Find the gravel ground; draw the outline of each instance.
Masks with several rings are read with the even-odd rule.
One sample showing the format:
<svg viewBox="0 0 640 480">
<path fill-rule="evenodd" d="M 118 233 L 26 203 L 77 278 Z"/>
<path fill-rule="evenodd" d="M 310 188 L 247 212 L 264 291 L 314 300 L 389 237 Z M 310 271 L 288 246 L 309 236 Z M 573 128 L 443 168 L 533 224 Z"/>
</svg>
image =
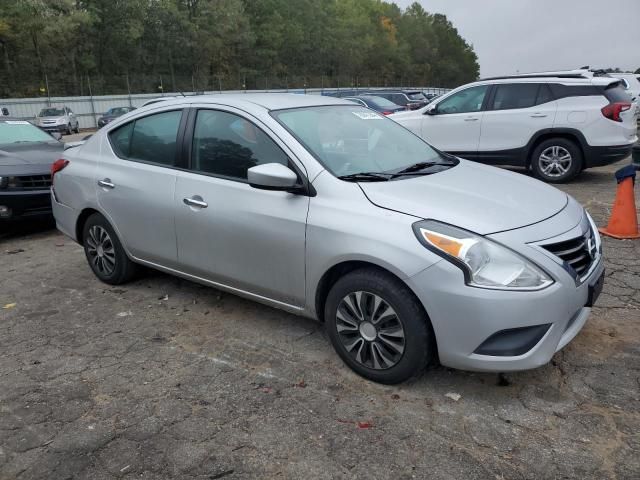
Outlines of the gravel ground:
<svg viewBox="0 0 640 480">
<path fill-rule="evenodd" d="M 579 336 L 544 368 L 504 376 L 462 372 L 435 366 L 416 382 L 392 387 L 367 382 L 350 372 L 334 353 L 320 325 L 234 296 L 152 271 L 134 283 L 114 288 L 101 283 L 90 273 L 81 248 L 49 227 L 28 225 L 0 235 L 0 479 L 226 478 L 390 478 L 471 479 L 640 478 L 640 241 L 604 240 L 608 280 L 591 318 Z M 587 206 L 599 225 L 606 222 L 615 192 L 613 166 L 586 172 L 575 182 L 562 187 Z"/>
</svg>

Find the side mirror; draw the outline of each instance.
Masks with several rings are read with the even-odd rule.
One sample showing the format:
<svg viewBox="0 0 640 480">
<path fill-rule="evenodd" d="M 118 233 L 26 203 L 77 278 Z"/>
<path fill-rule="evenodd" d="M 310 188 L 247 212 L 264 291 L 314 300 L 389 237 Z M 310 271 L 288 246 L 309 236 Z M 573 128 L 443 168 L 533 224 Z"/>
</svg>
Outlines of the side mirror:
<svg viewBox="0 0 640 480">
<path fill-rule="evenodd" d="M 58 141 L 62 139 L 62 134 L 59 132 L 52 132 L 51 135 L 54 139 L 58 140 Z"/>
<path fill-rule="evenodd" d="M 266 190 L 285 191 L 296 192 L 299 188 L 297 175 L 290 168 L 278 163 L 268 163 L 249 168 L 247 173 L 249 185 L 254 188 Z"/>
<path fill-rule="evenodd" d="M 427 106 L 429 107 L 425 110 L 425 114 L 428 115 L 437 115 L 437 105 L 433 105 L 431 106 Z"/>
</svg>

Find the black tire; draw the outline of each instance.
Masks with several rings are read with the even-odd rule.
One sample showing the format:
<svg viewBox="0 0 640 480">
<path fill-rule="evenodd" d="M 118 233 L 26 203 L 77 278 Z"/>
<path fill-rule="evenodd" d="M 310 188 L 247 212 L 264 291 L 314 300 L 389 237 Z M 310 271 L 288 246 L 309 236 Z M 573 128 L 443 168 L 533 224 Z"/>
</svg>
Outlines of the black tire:
<svg viewBox="0 0 640 480">
<path fill-rule="evenodd" d="M 80 133 L 79 122 L 76 125 L 76 126 L 75 130 L 74 130 L 76 134 L 79 134 Z"/>
<path fill-rule="evenodd" d="M 407 286 L 391 275 L 374 268 L 363 268 L 348 273 L 335 283 L 328 294 L 325 305 L 325 323 L 329 337 L 337 353 L 350 368 L 363 377 L 384 384 L 395 384 L 418 377 L 424 370 L 434 356 L 436 350 L 433 331 L 425 310 Z M 338 309 L 341 309 L 340 315 L 344 318 L 345 301 L 356 298 L 356 292 L 361 292 L 360 300 L 365 298 L 362 318 L 375 318 L 375 314 L 386 307 L 380 302 L 377 311 L 373 307 L 377 296 L 396 312 L 394 317 L 380 313 L 377 326 L 373 326 L 375 332 L 369 330 L 369 340 L 366 339 L 366 331 L 362 328 L 364 323 L 372 324 L 372 322 L 360 321 L 356 330 L 344 328 L 346 324 L 338 318 Z M 381 335 L 388 335 L 382 331 L 397 328 L 399 322 L 404 333 L 402 354 L 386 346 Z M 380 360 L 385 360 L 380 355 L 382 347 L 387 348 L 381 352 L 389 359 L 394 360 L 393 364 L 383 365 Z M 351 344 L 352 339 L 363 344 L 349 351 L 345 345 Z M 390 317 L 396 326 L 387 329 Z M 366 295 L 372 295 L 373 298 L 366 299 Z M 378 365 L 377 369 L 374 360 Z"/>
<path fill-rule="evenodd" d="M 82 239 L 86 257 L 90 267 L 95 275 L 102 281 L 108 284 L 117 285 L 130 281 L 135 276 L 138 266 L 129 259 L 115 232 L 107 220 L 100 213 L 93 213 L 84 224 Z M 103 232 L 107 237 L 102 236 Z"/>
<path fill-rule="evenodd" d="M 73 133 L 70 122 L 67 126 L 66 134 L 69 135 L 70 135 Z"/>
<path fill-rule="evenodd" d="M 563 183 L 569 181 L 579 174 L 582 169 L 583 161 L 583 156 L 581 150 L 577 144 L 572 141 L 565 138 L 553 138 L 542 141 L 533 151 L 531 158 L 531 168 L 536 177 L 548 183 Z"/>
</svg>

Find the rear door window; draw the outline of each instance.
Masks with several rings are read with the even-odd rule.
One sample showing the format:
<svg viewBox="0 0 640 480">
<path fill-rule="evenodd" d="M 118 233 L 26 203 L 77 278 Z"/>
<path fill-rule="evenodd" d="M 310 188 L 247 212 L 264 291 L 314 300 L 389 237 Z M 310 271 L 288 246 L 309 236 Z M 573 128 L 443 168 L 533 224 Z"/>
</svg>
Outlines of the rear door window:
<svg viewBox="0 0 640 480">
<path fill-rule="evenodd" d="M 137 119 L 110 132 L 108 136 L 115 152 L 119 157 L 170 166 L 176 166 L 176 144 L 182 111 L 178 110 L 155 114 Z"/>
<path fill-rule="evenodd" d="M 540 84 L 532 83 L 519 83 L 515 84 L 500 84 L 495 86 L 495 93 L 491 110 L 503 110 L 529 108 L 535 105 Z"/>
</svg>

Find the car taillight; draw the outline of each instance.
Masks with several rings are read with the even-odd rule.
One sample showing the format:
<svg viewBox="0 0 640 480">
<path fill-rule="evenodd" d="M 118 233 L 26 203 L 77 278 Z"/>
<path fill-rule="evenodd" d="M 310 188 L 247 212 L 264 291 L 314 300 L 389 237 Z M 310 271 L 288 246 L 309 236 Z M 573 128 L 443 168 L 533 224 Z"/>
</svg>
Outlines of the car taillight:
<svg viewBox="0 0 640 480">
<path fill-rule="evenodd" d="M 384 112 L 380 112 L 384 115 L 389 115 L 393 113 L 392 111 L 382 111 Z"/>
<path fill-rule="evenodd" d="M 56 173 L 62 170 L 69 164 L 69 160 L 63 159 L 57 159 L 51 166 L 51 170 L 52 182 Z"/>
<path fill-rule="evenodd" d="M 602 108 L 601 111 L 604 116 L 609 119 L 617 122 L 621 122 L 623 121 L 620 115 L 621 113 L 630 109 L 632 104 L 628 102 L 616 102 L 608 105 Z"/>
</svg>

